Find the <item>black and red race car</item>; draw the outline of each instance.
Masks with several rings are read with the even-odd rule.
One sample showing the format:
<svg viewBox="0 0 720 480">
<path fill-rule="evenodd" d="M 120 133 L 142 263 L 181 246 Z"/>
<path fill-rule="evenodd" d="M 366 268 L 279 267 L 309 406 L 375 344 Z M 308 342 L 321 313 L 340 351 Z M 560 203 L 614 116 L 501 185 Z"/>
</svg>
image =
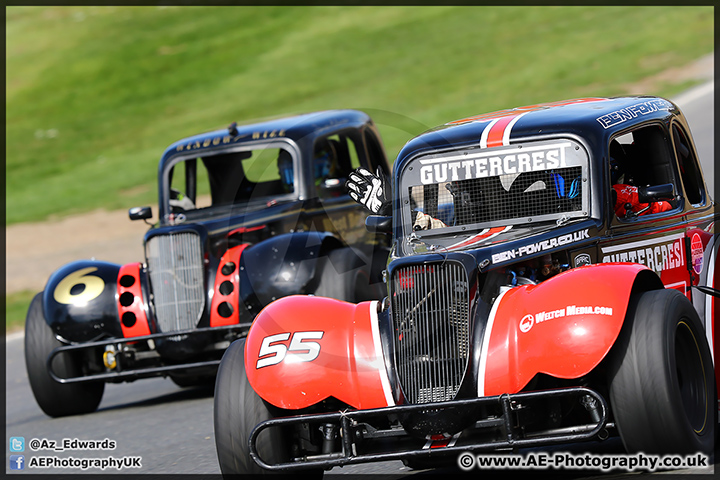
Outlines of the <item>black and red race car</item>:
<svg viewBox="0 0 720 480">
<path fill-rule="evenodd" d="M 159 220 L 144 234 L 145 259 L 137 263 L 120 265 L 94 260 L 75 261 L 58 269 L 30 305 L 26 323 L 25 352 L 30 386 L 41 409 L 51 417 L 90 412 L 98 407 L 106 382 L 120 382 L 161 375 L 168 376 L 181 386 L 212 382 L 223 352 L 232 341 L 245 336 L 256 314 L 271 301 L 292 294 L 316 294 L 353 302 L 382 297 L 384 288 L 380 274 L 388 258 L 389 238 L 367 232 L 363 225 L 364 209 L 348 196 L 343 186 L 351 170 L 361 167 L 384 172 L 390 171 L 377 127 L 365 113 L 349 110 L 312 113 L 215 131 L 177 141 L 165 150 L 158 168 Z M 152 217 L 151 206 L 130 209 L 130 219 L 146 221 Z"/>
<path fill-rule="evenodd" d="M 215 392 L 215 438 L 221 471 L 226 474 L 299 469 L 318 470 L 355 463 L 400 459 L 412 466 L 428 465 L 469 452 L 510 450 L 620 437 L 628 452 L 663 453 L 712 452 L 718 411 L 714 357 L 718 254 L 714 204 L 709 196 L 687 122 L 677 106 L 663 98 L 638 96 L 621 98 L 588 98 L 522 107 L 467 118 L 439 126 L 407 142 L 395 162 L 389 191 L 386 178 L 364 168 L 352 173 L 347 186 L 351 195 L 374 213 L 366 218 L 367 229 L 393 235 L 391 255 L 385 274 L 388 294 L 384 300 L 353 303 L 314 296 L 289 296 L 271 303 L 258 315 L 247 337 L 231 344 L 220 363 Z"/>
</svg>

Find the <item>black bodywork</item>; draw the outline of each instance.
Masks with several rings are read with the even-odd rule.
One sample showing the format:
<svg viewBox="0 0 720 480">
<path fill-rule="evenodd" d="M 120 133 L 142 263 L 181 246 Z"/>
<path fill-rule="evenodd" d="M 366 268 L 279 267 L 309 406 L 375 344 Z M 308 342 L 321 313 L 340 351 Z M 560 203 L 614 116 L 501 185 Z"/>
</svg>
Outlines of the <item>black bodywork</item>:
<svg viewBox="0 0 720 480">
<path fill-rule="evenodd" d="M 51 276 L 43 292 L 42 303 L 45 320 L 63 346 L 50 351 L 47 361 L 49 375 L 59 383 L 131 381 L 140 378 L 169 374 L 181 386 L 212 377 L 224 351 L 232 341 L 246 334 L 256 314 L 268 303 L 286 295 L 318 293 L 324 270 L 330 269 L 327 254 L 344 248 L 346 261 L 332 267 L 339 272 L 362 269 L 370 273 L 370 284 L 346 288 L 348 302 L 381 296 L 381 271 L 387 259 L 389 242 L 385 237 L 370 234 L 362 227 L 363 210 L 342 191 L 345 174 L 357 166 L 389 172 L 379 132 L 369 117 L 360 111 L 340 110 L 314 113 L 219 130 L 177 141 L 165 150 L 158 167 L 159 219 L 144 235 L 146 257 L 136 264 L 120 265 L 87 259 L 63 266 Z M 53 358 L 66 354 L 81 359 L 82 369 L 70 378 L 52 370 Z M 130 219 L 147 221 L 153 216 L 150 206 L 130 209 Z M 316 162 L 320 154 L 325 155 L 320 170 Z"/>
</svg>

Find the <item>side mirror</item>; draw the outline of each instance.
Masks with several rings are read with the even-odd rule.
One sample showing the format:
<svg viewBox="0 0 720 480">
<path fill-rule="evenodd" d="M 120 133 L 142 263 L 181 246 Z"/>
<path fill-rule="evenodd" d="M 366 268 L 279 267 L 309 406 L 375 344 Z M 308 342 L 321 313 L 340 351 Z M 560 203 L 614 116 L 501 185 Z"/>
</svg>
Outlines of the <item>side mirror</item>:
<svg viewBox="0 0 720 480">
<path fill-rule="evenodd" d="M 148 206 L 144 206 L 142 207 L 134 207 L 130 209 L 128 213 L 130 220 L 146 220 L 152 218 L 152 207 Z"/>
<path fill-rule="evenodd" d="M 372 233 L 392 234 L 392 216 L 370 215 L 365 219 L 366 230 Z"/>
<path fill-rule="evenodd" d="M 656 185 L 644 187 L 638 187 L 638 199 L 640 203 L 649 203 L 661 201 L 670 201 L 676 198 L 673 184 L 662 184 L 660 185 Z"/>
</svg>

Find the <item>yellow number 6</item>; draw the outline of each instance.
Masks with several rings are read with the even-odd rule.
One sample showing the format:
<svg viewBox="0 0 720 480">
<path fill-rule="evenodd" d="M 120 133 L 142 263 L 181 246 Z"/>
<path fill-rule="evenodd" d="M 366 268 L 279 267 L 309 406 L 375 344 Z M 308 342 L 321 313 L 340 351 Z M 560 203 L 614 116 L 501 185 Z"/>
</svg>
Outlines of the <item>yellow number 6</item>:
<svg viewBox="0 0 720 480">
<path fill-rule="evenodd" d="M 58 284 L 53 293 L 53 297 L 58 303 L 67 304 L 84 304 L 97 297 L 101 294 L 105 286 L 104 282 L 100 277 L 89 274 L 97 270 L 97 267 L 89 267 L 75 271 L 66 277 Z M 84 285 L 84 288 L 78 294 L 73 294 L 72 289 L 77 285 Z"/>
</svg>

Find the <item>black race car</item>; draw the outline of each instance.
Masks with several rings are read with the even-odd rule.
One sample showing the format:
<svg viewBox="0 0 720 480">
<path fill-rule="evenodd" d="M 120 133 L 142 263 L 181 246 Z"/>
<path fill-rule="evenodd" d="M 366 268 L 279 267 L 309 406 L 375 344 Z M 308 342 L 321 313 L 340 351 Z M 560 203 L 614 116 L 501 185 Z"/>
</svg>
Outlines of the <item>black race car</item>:
<svg viewBox="0 0 720 480">
<path fill-rule="evenodd" d="M 289 296 L 271 303 L 257 317 L 247 336 L 229 346 L 219 367 L 215 393 L 215 434 L 220 469 L 226 474 L 301 469 L 318 470 L 355 463 L 399 459 L 411 466 L 430 466 L 468 452 L 506 451 L 620 437 L 628 451 L 653 454 L 713 452 L 718 408 L 712 345 L 717 349 L 713 302 L 718 290 L 718 244 L 714 204 L 707 191 L 687 122 L 675 104 L 658 97 L 583 98 L 523 107 L 471 117 L 442 125 L 407 142 L 394 164 L 390 196 L 384 177 L 364 168 L 350 174 L 348 185 L 352 196 L 375 213 L 365 219 L 368 229 L 393 235 L 385 300 L 354 303 L 302 295 Z"/>
<path fill-rule="evenodd" d="M 382 297 L 381 271 L 387 260 L 389 241 L 364 230 L 362 207 L 352 201 L 343 188 L 349 172 L 358 167 L 386 173 L 389 169 L 379 133 L 371 119 L 361 111 L 343 110 L 319 112 L 220 130 L 180 140 L 166 148 L 158 169 L 159 221 L 144 234 L 145 259 L 137 263 L 122 265 L 93 260 L 82 260 L 65 265 L 52 274 L 43 291 L 35 296 L 27 314 L 25 344 L 27 372 L 34 396 L 44 412 L 52 417 L 95 411 L 102 397 L 105 382 L 120 382 L 155 376 L 168 376 L 181 386 L 212 382 L 224 350 L 234 340 L 245 336 L 256 314 L 271 301 L 292 294 L 314 294 L 353 302 Z M 152 219 L 152 207 L 138 207 L 129 210 L 131 220 Z"/>
</svg>

